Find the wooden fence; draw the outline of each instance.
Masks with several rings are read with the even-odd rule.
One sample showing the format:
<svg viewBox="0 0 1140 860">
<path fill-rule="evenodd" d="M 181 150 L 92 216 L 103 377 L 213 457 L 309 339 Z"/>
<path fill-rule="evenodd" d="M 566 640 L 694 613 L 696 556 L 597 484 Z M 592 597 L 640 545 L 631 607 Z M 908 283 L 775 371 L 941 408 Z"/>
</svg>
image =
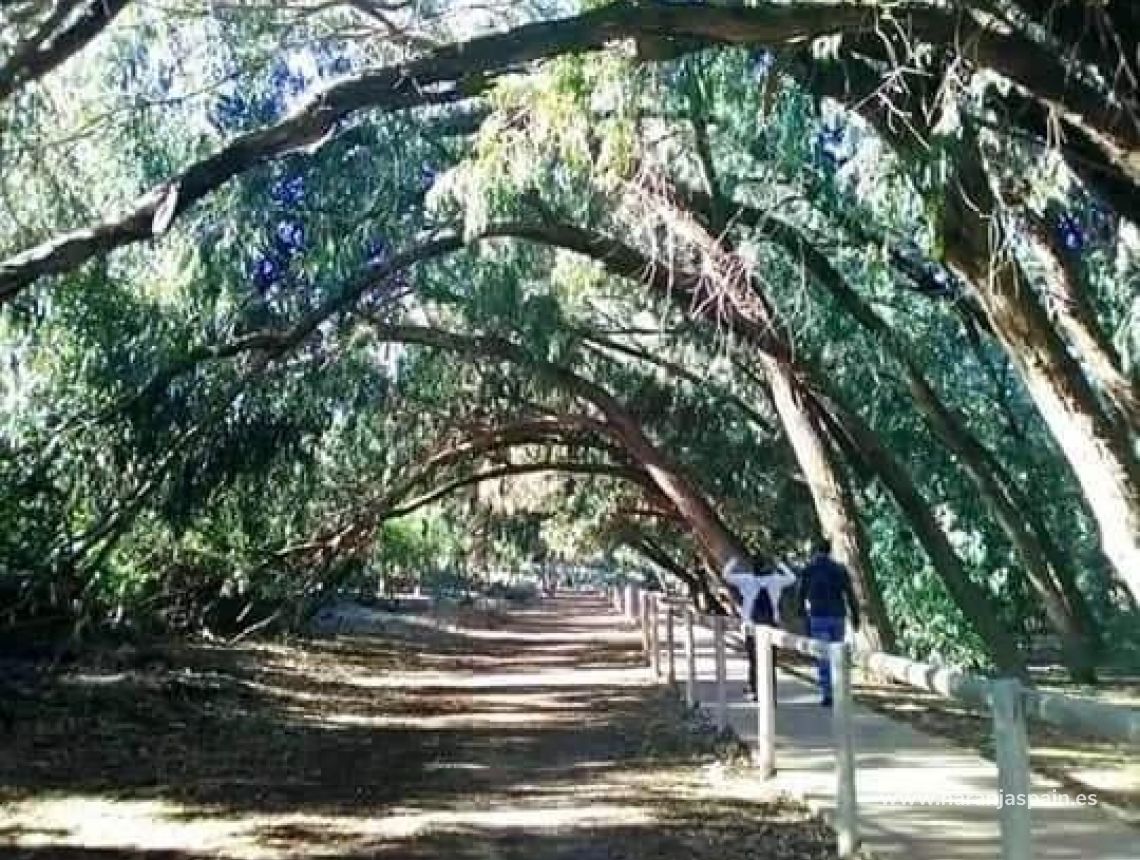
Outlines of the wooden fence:
<svg viewBox="0 0 1140 860">
<path fill-rule="evenodd" d="M 985 678 L 880 652 L 856 651 L 848 643 L 829 643 L 762 625 L 754 625 L 758 685 L 756 708 L 757 744 L 754 761 L 762 778 L 776 772 L 775 691 L 772 687 L 772 646 L 831 661 L 833 693 L 832 729 L 836 755 L 836 805 L 835 824 L 839 857 L 851 857 L 859 843 L 856 780 L 857 761 L 852 728 L 852 668 L 858 664 L 874 675 L 970 704 L 991 714 L 999 793 L 1028 795 L 1030 779 L 1027 719 L 1031 717 L 1054 726 L 1126 744 L 1140 745 L 1140 710 L 1031 689 L 1015 678 Z M 677 619 L 683 619 L 685 664 L 684 697 L 689 707 L 697 706 L 696 625 L 709 626 L 713 632 L 716 700 L 713 715 L 718 730 L 728 728 L 725 615 L 702 615 L 683 601 L 629 585 L 612 593 L 615 610 L 640 627 L 645 650 L 655 676 L 662 677 L 659 631 L 665 615 L 667 679 L 672 684 L 676 676 L 674 630 Z M 1003 860 L 1029 860 L 1033 857 L 1030 804 L 1002 803 L 999 813 Z"/>
</svg>

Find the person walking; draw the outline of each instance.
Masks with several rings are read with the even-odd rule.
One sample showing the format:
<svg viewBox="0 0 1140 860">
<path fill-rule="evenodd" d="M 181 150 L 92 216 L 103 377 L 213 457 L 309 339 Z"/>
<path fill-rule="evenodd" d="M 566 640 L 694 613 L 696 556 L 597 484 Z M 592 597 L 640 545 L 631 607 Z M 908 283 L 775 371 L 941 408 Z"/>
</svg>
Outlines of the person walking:
<svg viewBox="0 0 1140 860">
<path fill-rule="evenodd" d="M 852 629 L 857 631 L 860 621 L 859 610 L 848 570 L 831 556 L 830 541 L 822 539 L 815 545 L 813 557 L 800 573 L 800 601 L 801 612 L 806 609 L 809 637 L 831 643 L 844 641 L 847 613 L 851 616 Z M 831 669 L 829 659 L 818 658 L 817 663 L 822 706 L 830 707 L 832 703 Z"/>
<path fill-rule="evenodd" d="M 780 596 L 783 590 L 796 583 L 796 576 L 785 565 L 765 566 L 757 558 L 751 565 L 740 559 L 734 559 L 725 567 L 724 578 L 732 591 L 740 612 L 744 647 L 748 664 L 748 697 L 754 701 L 758 693 L 758 671 L 755 646 L 755 625 L 780 626 Z M 775 702 L 775 649 L 772 645 L 772 694 Z"/>
</svg>

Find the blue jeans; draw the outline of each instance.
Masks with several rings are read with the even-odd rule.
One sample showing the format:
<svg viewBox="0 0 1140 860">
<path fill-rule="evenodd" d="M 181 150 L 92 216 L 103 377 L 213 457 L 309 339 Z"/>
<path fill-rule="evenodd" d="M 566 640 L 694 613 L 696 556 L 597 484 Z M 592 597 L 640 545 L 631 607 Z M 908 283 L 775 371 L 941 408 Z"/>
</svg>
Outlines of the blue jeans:
<svg viewBox="0 0 1140 860">
<path fill-rule="evenodd" d="M 813 616 L 808 618 L 809 624 L 809 634 L 812 638 L 830 642 L 843 642 L 845 633 L 845 617 L 823 616 L 817 617 Z M 832 698 L 831 673 L 830 661 L 822 659 L 817 660 L 819 681 L 822 697 L 825 702 L 830 702 Z"/>
</svg>

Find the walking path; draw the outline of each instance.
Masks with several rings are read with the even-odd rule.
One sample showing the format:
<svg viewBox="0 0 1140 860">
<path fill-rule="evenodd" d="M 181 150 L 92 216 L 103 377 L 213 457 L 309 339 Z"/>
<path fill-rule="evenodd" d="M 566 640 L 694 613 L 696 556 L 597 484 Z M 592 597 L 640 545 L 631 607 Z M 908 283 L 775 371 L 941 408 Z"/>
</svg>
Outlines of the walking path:
<svg viewBox="0 0 1140 860">
<path fill-rule="evenodd" d="M 754 781 L 713 766 L 714 737 L 693 731 L 678 700 L 645 671 L 638 634 L 617 622 L 598 596 L 570 595 L 453 631 L 406 626 L 401 634 L 382 618 L 371 628 L 364 613 L 352 613 L 351 633 L 289 645 L 250 642 L 239 647 L 180 649 L 154 665 L 84 669 L 22 711 L 12 739 L 0 738 L 0 856 L 17 860 L 565 860 L 832 860 L 832 834 L 801 805 L 765 798 Z"/>
<path fill-rule="evenodd" d="M 882 860 L 981 860 L 1001 857 L 998 823 L 996 765 L 972 752 L 856 705 L 853 722 L 856 755 L 860 834 L 865 851 Z M 783 671 L 778 674 L 776 774 L 767 785 L 802 799 L 829 814 L 834 811 L 835 777 L 830 711 L 820 706 L 817 688 Z M 1035 806 L 1033 817 L 1034 856 L 1043 860 L 1140 860 L 1140 831 L 1092 806 L 1052 804 L 1046 808 Z M 756 705 L 744 701 L 746 662 L 739 650 L 730 646 L 728 664 L 729 723 L 735 734 L 754 748 L 757 734 Z M 714 648 L 711 630 L 697 626 L 698 699 L 711 719 L 716 705 Z M 678 682 L 683 682 L 685 669 L 683 624 L 677 623 L 675 663 Z M 1044 795 L 1064 791 L 1055 781 L 1033 776 L 1030 792 Z M 662 623 L 661 649 L 668 647 Z M 668 660 L 662 657 L 663 674 Z M 973 803 L 953 802 L 965 798 Z"/>
</svg>

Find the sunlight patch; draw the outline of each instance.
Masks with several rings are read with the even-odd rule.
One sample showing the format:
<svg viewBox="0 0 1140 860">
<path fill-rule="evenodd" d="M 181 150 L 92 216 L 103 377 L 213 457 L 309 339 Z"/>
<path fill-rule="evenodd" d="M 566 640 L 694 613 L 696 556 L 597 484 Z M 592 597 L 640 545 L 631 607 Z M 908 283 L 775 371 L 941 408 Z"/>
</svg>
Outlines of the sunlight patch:
<svg viewBox="0 0 1140 860">
<path fill-rule="evenodd" d="M 223 854 L 236 860 L 271 860 L 294 855 L 303 844 L 307 857 L 339 855 L 350 845 L 362 846 L 414 837 L 428 831 L 467 828 L 491 830 L 514 828 L 542 829 L 612 825 L 633 826 L 650 824 L 654 820 L 649 810 L 638 806 L 597 804 L 535 808 L 512 807 L 470 810 L 404 810 L 381 818 L 292 814 L 232 816 L 205 815 L 166 801 L 118 801 L 104 798 L 70 797 L 24 801 L 8 805 L 0 819 L 0 829 L 7 831 L 2 846 L 19 849 L 75 847 L 88 850 L 145 852 L 193 850 L 202 854 Z"/>
<path fill-rule="evenodd" d="M 625 827 L 651 824 L 655 820 L 649 810 L 641 807 L 621 805 L 589 804 L 590 805 L 534 808 L 510 807 L 486 810 L 471 810 L 406 812 L 380 819 L 375 822 L 379 832 L 388 837 L 406 838 L 431 830 L 462 828 L 501 829 L 514 828 L 543 829 L 573 827 L 591 827 L 617 824 Z"/>
<path fill-rule="evenodd" d="M 542 670 L 540 682 L 534 673 L 481 673 L 476 675 L 440 672 L 422 672 L 398 675 L 359 676 L 351 682 L 353 686 L 372 689 L 405 689 L 412 690 L 444 687 L 457 690 L 510 689 L 540 685 L 544 687 L 589 687 L 595 689 L 606 686 L 625 688 L 650 685 L 649 675 L 643 666 L 627 669 L 590 669 Z"/>
<path fill-rule="evenodd" d="M 434 730 L 479 725 L 516 726 L 533 726 L 537 724 L 548 724 L 578 722 L 579 718 L 569 713 L 563 719 L 547 714 L 536 714 L 519 710 L 514 712 L 474 711 L 465 711 L 461 713 L 441 715 L 412 715 L 404 717 L 370 716 L 351 714 L 336 714 L 323 716 L 320 721 L 325 724 L 343 726 L 381 728 L 398 728 L 420 730 Z"/>
<path fill-rule="evenodd" d="M 459 771 L 484 771 L 489 769 L 488 765 L 472 762 L 437 762 L 425 764 L 422 769 L 426 772 L 461 770 Z"/>
<path fill-rule="evenodd" d="M 109 798 L 71 797 L 23 801 L 7 805 L 0 820 L 12 847 L 27 848 L 68 845 L 91 849 L 108 849 L 146 851 L 185 850 L 189 845 L 204 852 L 231 851 L 236 841 L 241 842 L 242 823 L 237 820 L 214 817 L 185 818 L 186 810 L 177 805 L 163 801 L 116 801 Z"/>
</svg>

